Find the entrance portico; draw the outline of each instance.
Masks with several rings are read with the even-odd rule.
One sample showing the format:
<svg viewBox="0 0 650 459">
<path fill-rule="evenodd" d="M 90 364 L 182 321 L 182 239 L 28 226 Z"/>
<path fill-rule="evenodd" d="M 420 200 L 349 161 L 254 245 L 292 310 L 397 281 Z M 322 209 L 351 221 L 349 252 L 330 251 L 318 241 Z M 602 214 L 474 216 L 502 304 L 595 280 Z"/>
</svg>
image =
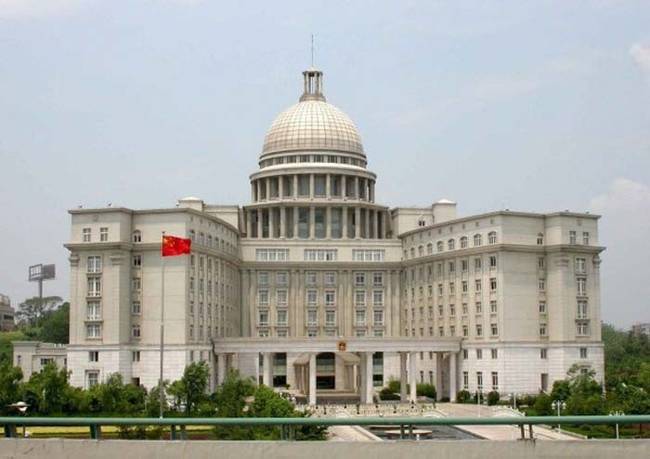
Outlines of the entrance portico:
<svg viewBox="0 0 650 459">
<path fill-rule="evenodd" d="M 286 370 L 285 384 L 306 396 L 310 405 L 315 405 L 317 401 L 317 391 L 321 395 L 334 392 L 356 394 L 362 403 L 373 403 L 375 382 L 385 385 L 390 377 L 400 380 L 400 397 L 402 401 L 415 402 L 418 368 L 418 354 L 435 352 L 437 364 L 436 379 L 440 398 L 443 385 L 447 387 L 450 400 L 455 400 L 457 385 L 456 355 L 460 350 L 460 338 L 416 339 L 406 337 L 377 339 L 364 337 L 360 338 L 294 338 L 284 339 L 228 338 L 213 340 L 213 347 L 218 363 L 217 381 L 222 381 L 227 368 L 237 368 L 244 376 L 251 376 L 269 386 L 274 386 L 274 363 L 280 357 L 284 367 L 275 369 Z M 445 374 L 445 384 L 440 380 Z M 446 366 L 443 372 L 442 365 Z"/>
</svg>

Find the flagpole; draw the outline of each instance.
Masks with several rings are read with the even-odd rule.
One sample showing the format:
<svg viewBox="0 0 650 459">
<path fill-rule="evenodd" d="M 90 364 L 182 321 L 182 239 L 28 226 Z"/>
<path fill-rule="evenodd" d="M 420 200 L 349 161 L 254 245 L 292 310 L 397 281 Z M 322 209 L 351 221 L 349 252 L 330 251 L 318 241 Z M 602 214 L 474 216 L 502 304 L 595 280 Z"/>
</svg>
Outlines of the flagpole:
<svg viewBox="0 0 650 459">
<path fill-rule="evenodd" d="M 165 231 L 162 231 L 161 248 L 162 269 L 161 270 L 162 274 L 161 285 L 161 312 L 160 335 L 160 364 L 159 387 L 160 419 L 163 419 L 164 409 L 164 400 L 165 396 L 163 384 L 163 375 L 164 353 L 164 331 L 165 309 L 165 257 L 162 252 L 162 244 L 164 244 Z"/>
</svg>

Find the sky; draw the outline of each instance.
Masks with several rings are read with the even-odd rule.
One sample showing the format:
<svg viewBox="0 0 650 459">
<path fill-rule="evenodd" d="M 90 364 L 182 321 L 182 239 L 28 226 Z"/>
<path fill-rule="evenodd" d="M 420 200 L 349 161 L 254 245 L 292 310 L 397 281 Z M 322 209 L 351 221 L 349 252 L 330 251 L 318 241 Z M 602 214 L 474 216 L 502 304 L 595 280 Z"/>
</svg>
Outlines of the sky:
<svg viewBox="0 0 650 459">
<path fill-rule="evenodd" d="M 601 274 L 603 319 L 622 328 L 650 318 L 650 26 L 649 1 L 364 1 L 234 2 L 199 0 L 0 0 L 0 292 L 10 295 L 14 305 L 38 292 L 36 285 L 27 282 L 27 266 L 38 263 L 56 263 L 58 278 L 45 284 L 45 294 L 68 297 L 68 260 L 64 244 L 70 236 L 70 208 L 120 205 L 132 208 L 172 207 L 182 196 L 195 195 L 210 203 L 244 204 L 250 201 L 248 175 L 255 171 L 264 135 L 277 113 L 296 102 L 301 92 L 301 71 L 310 65 L 310 36 L 315 33 L 315 65 L 324 71 L 325 97 L 351 116 L 361 133 L 371 170 L 378 174 L 377 201 L 390 205 L 428 205 L 441 198 L 457 200 L 460 216 L 502 209 L 542 212 L 566 210 L 600 213 L 600 243 L 608 248 L 602 255 Z"/>
</svg>

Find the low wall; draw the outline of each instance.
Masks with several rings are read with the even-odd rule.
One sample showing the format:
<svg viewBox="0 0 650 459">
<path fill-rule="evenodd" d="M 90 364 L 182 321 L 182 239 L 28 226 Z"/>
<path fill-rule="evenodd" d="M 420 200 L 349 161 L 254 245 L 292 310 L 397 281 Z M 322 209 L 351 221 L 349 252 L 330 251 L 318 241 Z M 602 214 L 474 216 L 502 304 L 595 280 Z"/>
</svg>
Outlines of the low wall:
<svg viewBox="0 0 650 459">
<path fill-rule="evenodd" d="M 48 439 L 0 439 L 0 459 L 17 458 L 76 459 L 90 457 L 97 459 L 134 459 L 229 458 L 264 459 L 274 457 L 288 458 L 305 457 L 312 459 L 329 459 L 341 457 L 353 457 L 357 459 L 377 459 L 401 457 L 412 459 L 458 459 L 477 459 L 494 458 L 507 459 L 550 458 L 594 459 L 619 457 L 627 459 L 646 459 L 650 457 L 650 440 L 535 441 L 487 441 L 483 440 L 453 441 L 393 441 L 369 443 L 365 442 L 268 442 L 190 441 L 88 440 Z"/>
</svg>

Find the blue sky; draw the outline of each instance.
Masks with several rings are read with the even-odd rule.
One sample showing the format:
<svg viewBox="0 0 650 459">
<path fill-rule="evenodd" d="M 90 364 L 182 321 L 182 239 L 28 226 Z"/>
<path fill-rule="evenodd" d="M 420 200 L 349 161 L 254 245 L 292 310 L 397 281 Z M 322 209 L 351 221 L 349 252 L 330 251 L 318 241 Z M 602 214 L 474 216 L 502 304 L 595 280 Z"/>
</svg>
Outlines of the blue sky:
<svg viewBox="0 0 650 459">
<path fill-rule="evenodd" d="M 245 204 L 249 199 L 248 174 L 254 171 L 265 132 L 276 114 L 296 101 L 301 89 L 301 71 L 310 64 L 310 34 L 316 33 L 316 65 L 325 72 L 325 96 L 351 116 L 360 129 L 371 169 L 378 173 L 377 200 L 389 205 L 426 205 L 443 197 L 458 201 L 461 215 L 506 208 L 531 211 L 584 210 L 601 213 L 601 243 L 609 248 L 602 256 L 603 319 L 624 327 L 638 320 L 650 321 L 650 43 L 650 3 L 646 1 L 577 1 L 225 2 L 193 0 L 0 0 L 0 241 L 0 290 L 17 302 L 37 291 L 25 281 L 29 263 L 54 262 L 59 266 L 59 279 L 46 285 L 46 292 L 67 297 L 67 252 L 62 246 L 69 234 L 68 208 L 111 204 L 139 208 L 172 206 L 180 196 L 197 195 L 209 202 Z"/>
</svg>

